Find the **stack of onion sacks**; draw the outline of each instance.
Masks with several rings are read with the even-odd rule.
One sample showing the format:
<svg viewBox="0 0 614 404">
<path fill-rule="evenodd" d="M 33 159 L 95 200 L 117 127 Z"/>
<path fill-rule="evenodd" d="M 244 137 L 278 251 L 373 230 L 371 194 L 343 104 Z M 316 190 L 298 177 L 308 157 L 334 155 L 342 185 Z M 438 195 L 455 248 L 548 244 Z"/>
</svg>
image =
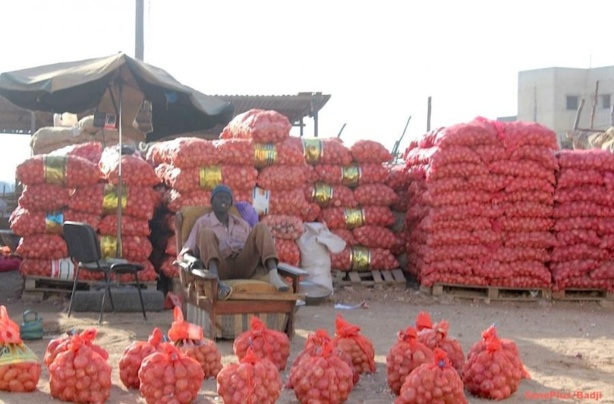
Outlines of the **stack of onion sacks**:
<svg viewBox="0 0 614 404">
<path fill-rule="evenodd" d="M 401 388 L 399 397 L 394 402 L 394 404 L 432 403 L 433 402 L 442 403 L 465 404 L 468 402 L 465 396 L 463 383 L 458 373 L 452 366 L 445 352 L 441 349 L 435 347 L 434 354 L 434 361 L 431 363 L 425 363 L 419 366 L 410 373 L 406 378 Z"/>
<path fill-rule="evenodd" d="M 217 377 L 217 394 L 222 397 L 224 404 L 274 404 L 281 394 L 282 384 L 281 376 L 276 366 L 267 358 L 262 358 L 255 354 L 251 348 L 248 348 L 246 354 L 240 359 L 240 363 L 231 364 L 223 368 L 219 373 Z"/>
<path fill-rule="evenodd" d="M 469 351 L 463 370 L 463 382 L 470 393 L 478 397 L 497 400 L 508 398 L 517 390 L 522 378 L 530 378 L 520 359 L 519 353 L 516 345 L 513 341 L 506 339 L 500 339 L 497 335 L 494 324 L 482 333 L 482 339 L 474 344 Z"/>
<path fill-rule="evenodd" d="M 373 373 L 376 371 L 375 358 L 375 352 L 373 344 L 369 339 L 360 333 L 361 328 L 356 325 L 348 323 L 340 314 L 337 314 L 335 322 L 336 327 L 335 336 L 332 341 L 334 346 L 340 349 L 350 355 L 354 369 L 360 374 L 367 373 Z"/>
<path fill-rule="evenodd" d="M 161 351 L 157 351 L 144 358 L 138 373 L 140 384 L 139 391 L 148 404 L 177 403 L 191 403 L 197 396 L 204 378 L 204 373 L 200 363 L 182 352 L 174 345 L 167 343 L 162 343 Z"/>
<path fill-rule="evenodd" d="M 91 337 L 96 336 L 96 332 L 89 332 L 70 336 L 68 340 L 59 345 L 55 357 L 49 366 L 50 382 L 50 393 L 52 397 L 65 401 L 83 403 L 103 403 L 110 397 L 112 383 L 111 376 L 111 365 L 107 362 L 108 354 L 104 350 L 105 356 L 99 353 L 102 348 L 93 346 Z"/>
<path fill-rule="evenodd" d="M 386 357 L 387 384 L 395 395 L 399 395 L 402 386 L 407 376 L 415 369 L 419 366 L 425 363 L 431 363 L 433 360 L 433 351 L 418 340 L 416 328 L 410 326 L 405 330 L 399 331 L 397 335 L 397 341 L 390 349 Z"/>
<path fill-rule="evenodd" d="M 465 360 L 463 349 L 459 341 L 448 336 L 449 324 L 446 320 L 442 320 L 434 325 L 429 314 L 425 312 L 419 312 L 416 323 L 418 330 L 418 340 L 434 351 L 437 347 L 446 352 L 448 358 L 454 368 L 461 376 Z"/>
<path fill-rule="evenodd" d="M 292 385 L 297 399 L 302 403 L 326 403 L 335 404 L 344 402 L 348 397 L 353 387 L 353 372 L 352 367 L 335 352 L 335 347 L 332 342 L 326 340 L 322 342 L 322 346 L 317 348 L 312 356 L 305 356 L 297 365 L 291 376 L 290 382 Z"/>
<path fill-rule="evenodd" d="M 214 341 L 203 337 L 203 328 L 185 321 L 181 307 L 174 306 L 174 320 L 168 333 L 169 338 L 178 348 L 181 352 L 194 359 L 201 365 L 205 379 L 216 376 L 222 368 L 221 357 L 221 353 Z"/>
<path fill-rule="evenodd" d="M 279 371 L 283 371 L 286 367 L 290 351 L 290 344 L 288 336 L 284 333 L 279 331 L 268 329 L 261 319 L 256 316 L 252 316 L 250 323 L 250 329 L 238 335 L 233 342 L 233 349 L 234 353 L 240 361 L 247 353 L 249 347 L 252 349 L 255 355 L 261 358 L 267 358 L 276 366 Z"/>
<path fill-rule="evenodd" d="M 140 386 L 140 382 L 138 376 L 138 372 L 144 359 L 152 353 L 161 351 L 161 346 L 164 336 L 159 328 L 154 328 L 147 341 L 135 341 L 126 347 L 119 362 L 119 368 L 120 378 L 123 384 L 128 388 L 138 389 Z"/>
<path fill-rule="evenodd" d="M 18 393 L 25 392 L 31 392 L 35 390 L 41 373 L 41 365 L 39 360 L 35 353 L 30 350 L 23 342 L 20 336 L 20 329 L 18 325 L 9 318 L 7 310 L 5 306 L 0 306 L 0 352 L 2 352 L 0 368 L 0 391 L 5 391 Z"/>
<path fill-rule="evenodd" d="M 299 363 L 306 358 L 317 355 L 321 349 L 325 341 L 328 342 L 332 342 L 332 339 L 325 329 L 319 329 L 314 333 L 310 333 L 307 338 L 304 348 L 297 356 L 294 360 L 291 367 L 290 374 L 285 387 L 288 388 L 293 388 L 292 379 L 297 377 L 295 375 L 300 369 Z M 337 355 L 351 367 L 353 372 L 353 385 L 355 386 L 358 382 L 360 378 L 360 373 L 353 365 L 351 356 L 347 353 L 339 348 L 335 348 L 333 353 Z"/>
</svg>

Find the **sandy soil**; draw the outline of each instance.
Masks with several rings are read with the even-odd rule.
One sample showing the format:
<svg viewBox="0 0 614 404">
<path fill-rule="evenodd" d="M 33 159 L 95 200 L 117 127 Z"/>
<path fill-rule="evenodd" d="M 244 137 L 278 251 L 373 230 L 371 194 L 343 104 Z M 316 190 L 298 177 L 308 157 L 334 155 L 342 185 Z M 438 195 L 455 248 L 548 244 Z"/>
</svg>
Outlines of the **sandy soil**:
<svg viewBox="0 0 614 404">
<path fill-rule="evenodd" d="M 375 374 L 363 376 L 349 397 L 348 403 L 391 404 L 394 399 L 386 385 L 385 357 L 389 349 L 395 342 L 397 332 L 414 323 L 418 311 L 429 310 L 434 320 L 447 319 L 451 325 L 451 335 L 460 341 L 466 353 L 480 337 L 480 332 L 496 322 L 500 336 L 515 340 L 518 345 L 522 360 L 532 376 L 532 380 L 523 380 L 518 391 L 504 402 L 510 403 L 545 402 L 547 397 L 555 397 L 547 401 L 560 403 L 583 402 L 614 403 L 614 338 L 612 330 L 614 308 L 612 302 L 490 302 L 453 299 L 447 296 L 436 298 L 422 293 L 415 289 L 369 288 L 339 289 L 330 300 L 318 306 L 306 306 L 299 309 L 296 335 L 292 341 L 291 361 L 303 347 L 307 334 L 321 327 L 333 335 L 335 314 L 339 311 L 350 322 L 361 326 L 363 334 L 372 340 L 376 349 L 377 370 Z M 138 392 L 126 390 L 119 379 L 118 362 L 124 348 L 135 339 L 144 340 L 155 326 L 167 331 L 173 318 L 170 311 L 148 313 L 148 320 L 144 321 L 139 313 L 124 313 L 106 314 L 104 323 L 99 329 L 98 343 L 108 349 L 113 370 L 113 387 L 109 403 L 144 403 Z M 43 340 L 26 342 L 42 359 L 46 346 L 50 339 L 71 328 L 80 329 L 97 325 L 97 315 L 93 313 L 77 313 L 68 319 L 65 313 L 66 302 L 58 297 L 48 299 L 41 303 L 27 302 L 18 299 L 18 290 L 21 282 L 18 273 L 0 273 L 0 304 L 6 305 L 12 318 L 20 324 L 23 311 L 29 308 L 37 310 L 43 318 L 46 334 Z M 49 394 L 49 375 L 44 367 L 36 392 L 24 394 L 0 393 L 0 403 L 56 403 Z M 221 398 L 217 397 L 215 380 L 203 381 L 197 403 L 221 403 Z M 225 364 L 236 361 L 230 341 L 217 341 Z M 336 310 L 333 303 L 356 304 L 363 300 L 368 302 L 368 309 Z M 292 390 L 284 390 L 278 402 L 283 404 L 298 403 Z M 598 398 L 564 398 L 565 394 L 572 395 L 581 394 Z M 488 402 L 468 396 L 470 403 Z M 288 375 L 287 369 L 282 375 L 284 382 Z"/>
</svg>

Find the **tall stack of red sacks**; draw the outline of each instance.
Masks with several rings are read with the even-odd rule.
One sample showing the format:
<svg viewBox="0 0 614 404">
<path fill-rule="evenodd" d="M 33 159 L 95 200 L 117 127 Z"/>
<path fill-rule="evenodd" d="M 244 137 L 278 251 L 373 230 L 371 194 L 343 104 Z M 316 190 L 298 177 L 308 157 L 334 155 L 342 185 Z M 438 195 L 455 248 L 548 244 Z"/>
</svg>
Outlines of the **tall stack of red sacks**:
<svg viewBox="0 0 614 404">
<path fill-rule="evenodd" d="M 85 222 L 97 229 L 100 218 L 99 214 L 81 211 L 73 207 L 70 202 L 75 193 L 95 185 L 100 179 L 100 172 L 96 163 L 88 159 L 96 159 L 102 149 L 93 145 L 85 145 L 74 147 L 64 155 L 56 154 L 39 155 L 28 158 L 16 167 L 16 179 L 25 186 L 19 199 L 17 209 L 12 212 L 10 219 L 11 230 L 22 238 L 16 252 L 24 258 L 20 267 L 20 271 L 23 276 L 49 277 L 71 279 L 74 275 L 70 269 L 67 246 L 62 236 L 62 223 L 67 220 Z"/>
<path fill-rule="evenodd" d="M 557 145 L 555 133 L 538 124 L 518 122 L 502 123 L 479 118 L 471 122 L 437 130 L 426 135 L 418 142 L 413 142 L 406 152 L 406 169 L 412 179 L 409 189 L 410 207 L 407 213 L 407 227 L 409 231 L 408 256 L 410 270 L 424 285 L 429 286 L 436 282 L 478 285 L 493 285 L 515 287 L 550 287 L 550 273 L 546 265 L 549 259 L 548 248 L 553 246 L 555 242 L 550 231 L 554 223 L 552 216 L 555 175 L 558 165 L 553 155 Z"/>
<path fill-rule="evenodd" d="M 563 290 L 569 288 L 580 288 L 614 290 L 614 265 L 611 259 L 614 253 L 614 155 L 606 150 L 595 149 L 593 150 L 561 150 L 557 155 L 560 168 L 555 196 L 554 215 L 555 220 L 554 232 L 557 242 L 551 253 L 551 268 L 554 290 Z"/>
<path fill-rule="evenodd" d="M 397 238 L 389 227 L 393 225 L 395 220 L 390 207 L 398 201 L 398 196 L 392 188 L 386 184 L 390 173 L 383 164 L 391 160 L 391 155 L 380 143 L 368 140 L 359 140 L 348 149 L 335 139 L 330 139 L 327 144 L 323 139 L 321 147 L 321 157 L 327 156 L 327 149 L 338 149 L 333 155 L 340 157 L 337 164 L 320 164 L 314 166 L 319 180 L 314 189 L 323 184 L 332 185 L 329 199 L 334 205 L 323 208 L 317 219 L 326 224 L 329 229 L 346 241 L 347 246 L 342 252 L 330 255 L 332 268 L 343 271 L 388 270 L 399 268 L 399 264 L 391 250 L 398 242 Z M 348 188 L 352 191 L 346 198 L 335 197 L 335 192 L 341 193 Z M 342 200 L 339 204 L 335 206 L 336 202 Z"/>
</svg>

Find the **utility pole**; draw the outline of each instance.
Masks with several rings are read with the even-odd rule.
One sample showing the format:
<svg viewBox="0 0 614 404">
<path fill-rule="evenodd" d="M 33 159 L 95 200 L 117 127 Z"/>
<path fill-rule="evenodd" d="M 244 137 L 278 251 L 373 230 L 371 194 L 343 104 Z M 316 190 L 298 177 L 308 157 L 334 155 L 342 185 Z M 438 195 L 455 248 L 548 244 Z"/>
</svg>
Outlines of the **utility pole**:
<svg viewBox="0 0 614 404">
<path fill-rule="evenodd" d="M 135 0 L 136 4 L 135 21 L 135 58 L 142 61 L 144 60 L 144 0 Z"/>
</svg>

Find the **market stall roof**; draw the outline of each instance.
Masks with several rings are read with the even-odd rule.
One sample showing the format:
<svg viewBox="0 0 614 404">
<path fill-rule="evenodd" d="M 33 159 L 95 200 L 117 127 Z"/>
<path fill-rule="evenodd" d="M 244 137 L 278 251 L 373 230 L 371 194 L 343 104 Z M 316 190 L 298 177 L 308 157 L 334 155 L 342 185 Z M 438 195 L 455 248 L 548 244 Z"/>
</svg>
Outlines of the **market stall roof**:
<svg viewBox="0 0 614 404">
<path fill-rule="evenodd" d="M 298 125 L 302 119 L 308 117 L 313 119 L 329 100 L 331 96 L 320 92 L 302 92 L 295 95 L 215 95 L 216 98 L 233 103 L 235 110 L 235 115 L 242 113 L 254 108 L 277 111 L 285 115 L 293 124 Z M 53 117 L 52 113 L 38 112 L 34 113 L 14 105 L 4 98 L 0 96 L 0 133 L 11 133 L 32 134 L 39 128 L 53 125 Z M 216 138 L 224 127 L 219 125 L 202 133 L 203 137 Z M 148 117 L 139 115 L 136 122 L 144 122 Z"/>
</svg>

